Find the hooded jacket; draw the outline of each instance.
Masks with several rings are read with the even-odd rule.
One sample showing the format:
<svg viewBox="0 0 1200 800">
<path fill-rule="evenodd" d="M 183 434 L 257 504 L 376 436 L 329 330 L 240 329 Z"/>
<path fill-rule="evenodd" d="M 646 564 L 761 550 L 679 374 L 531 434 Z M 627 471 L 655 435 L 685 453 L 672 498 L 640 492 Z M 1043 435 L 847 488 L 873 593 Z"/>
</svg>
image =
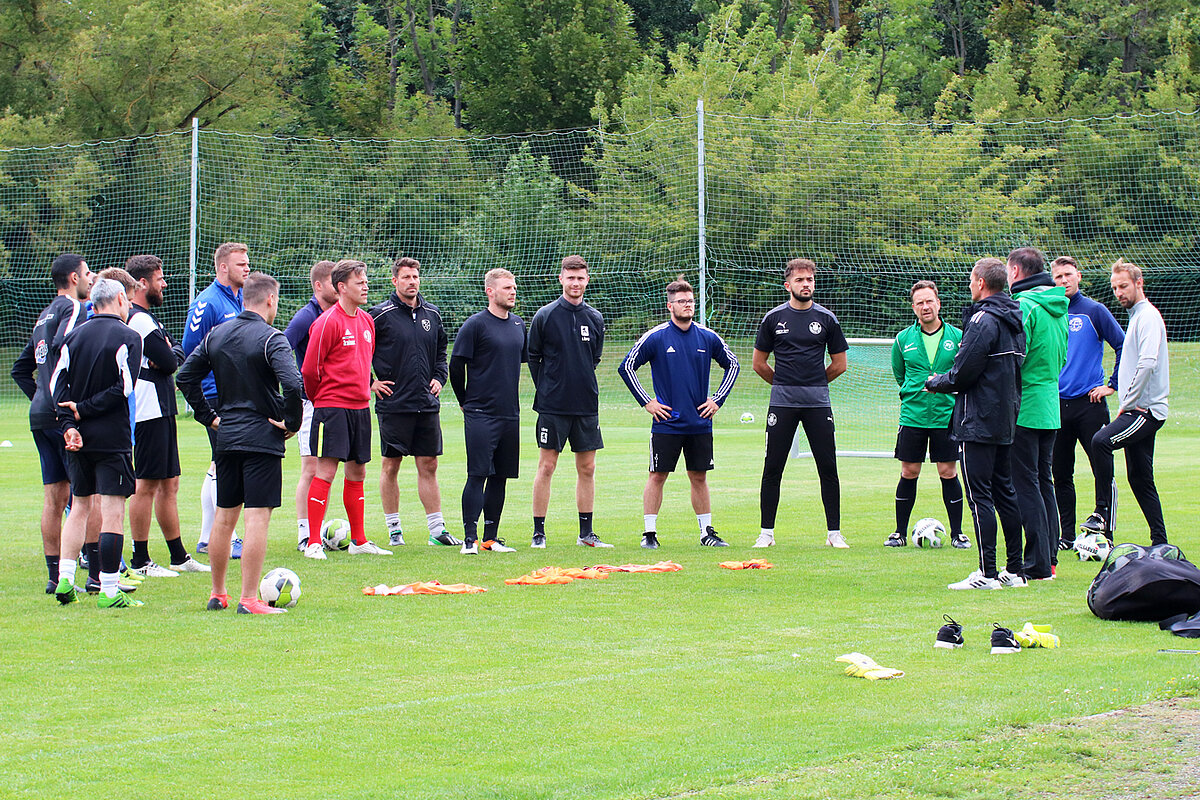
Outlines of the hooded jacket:
<svg viewBox="0 0 1200 800">
<path fill-rule="evenodd" d="M 957 393 L 951 423 L 952 438 L 956 441 L 1009 445 L 1013 440 L 1020 403 L 1021 366 L 1025 356 L 1025 337 L 1020 307 L 1014 299 L 1001 291 L 965 308 L 962 339 L 952 367 L 948 372 L 930 376 L 925 385 L 932 392 Z"/>
<path fill-rule="evenodd" d="M 1063 288 L 1055 285 L 1050 275 L 1042 272 L 1014 282 L 1010 288 L 1021 309 L 1026 340 L 1026 356 L 1021 371 L 1021 402 L 1017 425 L 1026 428 L 1045 430 L 1056 430 L 1060 428 L 1059 377 L 1066 361 L 1068 330 L 1067 310 L 1069 305 Z"/>
</svg>

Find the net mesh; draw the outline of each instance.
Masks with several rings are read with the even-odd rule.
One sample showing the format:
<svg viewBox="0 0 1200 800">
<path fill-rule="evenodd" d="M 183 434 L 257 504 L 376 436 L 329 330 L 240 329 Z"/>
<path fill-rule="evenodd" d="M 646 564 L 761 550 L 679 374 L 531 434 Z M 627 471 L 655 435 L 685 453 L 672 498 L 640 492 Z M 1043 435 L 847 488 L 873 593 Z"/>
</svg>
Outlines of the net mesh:
<svg viewBox="0 0 1200 800">
<path fill-rule="evenodd" d="M 1084 273 L 1083 289 L 1124 316 L 1107 291 L 1107 266 L 1121 256 L 1146 268 L 1148 296 L 1161 309 L 1173 341 L 1200 339 L 1197 215 L 1200 210 L 1200 124 L 1196 115 L 1174 113 L 1075 121 L 973 124 L 875 124 L 705 116 L 707 323 L 729 340 L 746 367 L 730 402 L 735 412 L 765 410 L 767 387 L 748 369 L 756 326 L 766 311 L 783 300 L 781 268 L 790 257 L 805 256 L 818 263 L 817 300 L 836 313 L 849 337 L 889 338 L 912 321 L 907 289 L 919 278 L 939 281 L 945 317 L 954 323 L 967 298 L 966 272 L 976 259 L 1026 245 L 1076 257 Z M 503 266 L 519 277 L 519 312 L 526 316 L 558 295 L 558 261 L 577 252 L 593 265 L 588 300 L 607 316 L 610 355 L 602 369 L 602 404 L 611 409 L 632 403 L 612 367 L 637 335 L 666 317 L 662 286 L 681 271 L 695 284 L 698 266 L 697 118 L 659 120 L 632 134 L 590 130 L 518 136 L 396 141 L 302 140 L 200 131 L 197 289 L 211 281 L 211 252 L 223 240 L 249 243 L 252 266 L 275 274 L 284 284 L 279 323 L 308 299 L 307 271 L 318 258 L 358 257 L 372 266 L 372 303 L 385 297 L 388 264 L 401 254 L 420 259 L 426 295 L 442 308 L 451 333 L 483 304 L 482 273 Z M 187 303 L 191 135 L 187 132 L 84 145 L 0 149 L 0 345 L 10 364 L 51 295 L 48 264 L 59 251 L 82 252 L 94 270 L 121 264 L 131 253 L 152 252 L 164 258 L 170 285 L 161 315 L 171 331 L 181 332 Z M 833 385 L 841 448 L 890 451 L 897 403 L 885 346 L 852 346 L 849 372 Z M 6 381 L 0 407 L 24 406 L 20 393 Z"/>
</svg>

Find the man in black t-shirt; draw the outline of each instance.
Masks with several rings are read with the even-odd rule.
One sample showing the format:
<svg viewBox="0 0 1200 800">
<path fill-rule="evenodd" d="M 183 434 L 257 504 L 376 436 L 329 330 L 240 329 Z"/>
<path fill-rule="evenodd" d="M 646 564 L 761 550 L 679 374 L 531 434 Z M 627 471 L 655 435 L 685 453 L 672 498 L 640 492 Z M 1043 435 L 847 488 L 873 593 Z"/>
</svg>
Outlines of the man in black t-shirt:
<svg viewBox="0 0 1200 800">
<path fill-rule="evenodd" d="M 498 537 L 498 527 L 504 503 L 507 479 L 517 477 L 519 470 L 519 395 L 520 364 L 528 361 L 525 322 L 511 311 L 517 301 L 515 277 L 507 270 L 496 268 L 485 274 L 485 287 L 489 307 L 467 319 L 456 337 L 449 365 L 449 381 L 463 411 L 467 466 L 467 479 L 462 496 L 464 535 L 462 554 L 478 554 L 477 525 L 480 512 L 484 514 L 483 548 L 496 552 L 515 552 Z"/>
<path fill-rule="evenodd" d="M 848 345 L 835 314 L 812 300 L 815 287 L 815 263 L 801 257 L 787 262 L 784 285 L 789 301 L 769 311 L 758 328 L 752 364 L 756 373 L 772 386 L 766 426 L 766 452 L 760 490 L 761 531 L 754 548 L 772 547 L 783 471 L 797 426 L 802 425 L 816 464 L 827 525 L 826 545 L 841 549 L 849 548 L 840 530 L 840 487 L 836 459 L 835 431 L 828 384 L 846 371 Z M 774 368 L 767 362 L 770 353 L 774 353 Z"/>
</svg>

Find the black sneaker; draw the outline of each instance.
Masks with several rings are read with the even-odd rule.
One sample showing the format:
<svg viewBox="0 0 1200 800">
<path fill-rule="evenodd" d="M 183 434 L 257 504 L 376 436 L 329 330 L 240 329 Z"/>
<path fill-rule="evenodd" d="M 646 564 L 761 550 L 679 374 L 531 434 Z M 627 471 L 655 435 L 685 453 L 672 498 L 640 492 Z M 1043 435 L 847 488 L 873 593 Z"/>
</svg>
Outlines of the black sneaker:
<svg viewBox="0 0 1200 800">
<path fill-rule="evenodd" d="M 535 532 L 532 536 L 531 544 L 531 548 L 536 549 L 544 549 L 546 546 L 546 537 L 544 533 Z"/>
<path fill-rule="evenodd" d="M 1058 546 L 1058 551 L 1066 551 L 1073 550 L 1075 546 L 1075 541 L 1072 539 L 1068 540 L 1065 536 L 1059 539 Z"/>
<path fill-rule="evenodd" d="M 49 595 L 55 594 L 57 582 L 53 580 L 48 580 L 45 592 L 48 596 Z"/>
<path fill-rule="evenodd" d="M 705 533 L 700 542 L 702 546 L 715 547 L 728 547 L 729 545 L 720 537 L 711 525 L 705 528 Z"/>
<path fill-rule="evenodd" d="M 962 626 L 950 617 L 944 614 L 943 617 L 946 622 L 938 631 L 936 637 L 934 647 L 945 649 L 954 649 L 963 647 Z"/>
<path fill-rule="evenodd" d="M 994 623 L 994 629 L 991 634 L 991 654 L 1019 653 L 1021 649 L 1017 642 L 1011 629 L 1001 627 L 998 623 Z"/>
<path fill-rule="evenodd" d="M 641 547 L 645 549 L 659 549 L 659 543 L 657 539 L 656 532 L 652 531 L 647 531 L 642 535 Z"/>
<path fill-rule="evenodd" d="M 965 534 L 960 532 L 957 534 L 951 534 L 951 544 L 953 548 L 960 549 L 969 549 L 971 546 L 971 542 Z"/>
<path fill-rule="evenodd" d="M 907 539 L 904 533 L 897 532 L 891 532 L 888 536 L 884 544 L 888 547 L 903 547 L 907 546 Z"/>
<path fill-rule="evenodd" d="M 1100 534 L 1110 538 L 1107 524 L 1103 516 L 1096 512 L 1092 512 L 1079 527 L 1083 533 Z"/>
</svg>

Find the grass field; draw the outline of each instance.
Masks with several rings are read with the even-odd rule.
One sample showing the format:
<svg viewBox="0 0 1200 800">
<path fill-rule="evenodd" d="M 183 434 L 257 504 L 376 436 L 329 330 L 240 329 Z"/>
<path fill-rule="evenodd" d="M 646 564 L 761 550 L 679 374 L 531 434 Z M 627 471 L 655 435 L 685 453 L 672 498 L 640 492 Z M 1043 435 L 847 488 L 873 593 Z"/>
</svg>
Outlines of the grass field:
<svg viewBox="0 0 1200 800">
<path fill-rule="evenodd" d="M 0 630 L 0 797 L 219 797 L 269 795 L 291 798 L 1040 797 L 1173 796 L 1171 753 L 1180 739 L 1165 728 L 1144 740 L 1062 721 L 1200 691 L 1200 657 L 1157 653 L 1190 645 L 1147 624 L 1100 622 L 1083 601 L 1096 566 L 1064 557 L 1055 582 L 999 592 L 949 592 L 944 585 L 974 569 L 976 551 L 885 549 L 898 467 L 891 460 L 842 460 L 845 552 L 823 547 L 823 520 L 812 461 L 794 461 L 786 474 L 772 570 L 733 572 L 716 567 L 719 560 L 755 557 L 764 403 L 749 369 L 717 422 L 713 524 L 734 546 L 721 552 L 700 547 L 682 476 L 669 480 L 659 531 L 664 548 L 652 554 L 638 548 L 648 419 L 638 408 L 605 407 L 596 528 L 616 550 L 575 548 L 571 459 L 563 459 L 552 500 L 547 551 L 528 550 L 530 484 L 537 451 L 526 435 L 522 478 L 511 485 L 502 533 L 519 552 L 463 558 L 454 550 L 425 547 L 411 466 L 402 470 L 403 515 L 410 544 L 388 559 L 335 555 L 326 563 L 307 562 L 296 551 L 291 493 L 299 459 L 285 460 L 285 503 L 274 519 L 267 566 L 289 566 L 303 578 L 303 600 L 292 613 L 267 619 L 205 612 L 206 576 L 153 580 L 138 592 L 145 608 L 102 613 L 89 601 L 63 609 L 47 596 L 37 526 L 41 489 L 23 411 L 0 414 L 0 437 L 15 445 L 0 451 L 0 514 L 10 521 L 0 542 L 0 598 L 9 612 Z M 1194 389 L 1196 347 L 1174 345 L 1172 417 L 1158 437 L 1157 473 L 1170 535 L 1190 556 L 1200 552 L 1200 512 L 1193 492 L 1200 479 L 1200 391 Z M 546 565 L 644 562 L 663 558 L 684 565 L 677 574 L 615 576 L 563 586 L 509 587 L 503 581 Z M 184 540 L 194 544 L 207 443 L 199 425 L 181 417 Z M 1016 628 L 1028 620 L 1053 624 L 1063 647 L 1002 656 L 987 653 L 992 622 Z M 446 514 L 456 529 L 464 468 L 458 410 L 444 411 L 447 450 L 440 471 Z M 433 580 L 485 585 L 487 594 L 364 598 L 363 585 Z M 900 680 L 874 683 L 845 677 L 834 657 L 857 650 L 908 673 Z M 963 623 L 967 646 L 951 653 L 930 646 L 944 612 Z M 944 515 L 933 469 L 926 468 L 914 517 Z M 1130 500 L 1123 505 L 1118 539 L 1145 542 L 1145 523 Z M 372 464 L 368 473 L 368 520 L 375 540 L 384 539 Z M 155 530 L 151 555 L 165 563 L 166 550 Z M 746 409 L 760 422 L 737 423 Z"/>
</svg>

